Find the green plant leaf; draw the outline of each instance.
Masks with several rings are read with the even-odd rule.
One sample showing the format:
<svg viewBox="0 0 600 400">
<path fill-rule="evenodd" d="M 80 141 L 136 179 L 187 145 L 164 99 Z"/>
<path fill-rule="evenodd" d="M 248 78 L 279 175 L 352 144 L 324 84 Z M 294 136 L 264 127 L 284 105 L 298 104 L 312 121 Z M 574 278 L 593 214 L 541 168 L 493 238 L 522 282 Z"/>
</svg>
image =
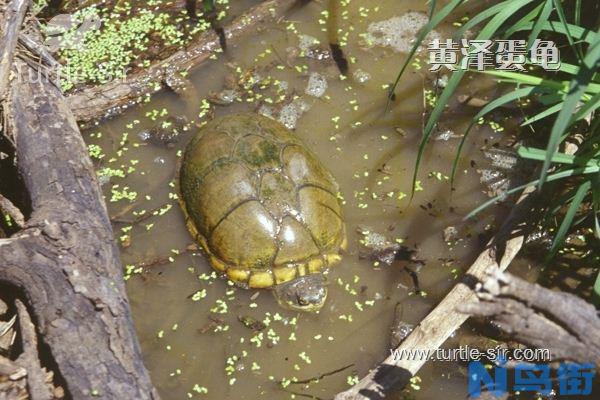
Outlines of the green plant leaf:
<svg viewBox="0 0 600 400">
<path fill-rule="evenodd" d="M 500 2 L 500 3 L 480 12 L 474 16 L 456 31 L 453 35 L 453 39 L 456 40 L 462 38 L 465 34 L 467 30 L 471 29 L 477 25 L 490 18 L 502 11 L 505 6 L 505 2 Z M 523 18 L 530 18 L 526 20 L 529 20 L 534 16 L 530 13 Z M 538 10 L 541 7 L 537 7 Z"/>
<path fill-rule="evenodd" d="M 573 116 L 570 123 L 580 120 L 584 118 L 589 114 L 593 112 L 600 107 L 600 93 L 596 93 L 590 100 L 585 102 L 585 103 Z"/>
<path fill-rule="evenodd" d="M 542 25 L 542 30 L 556 33 L 564 35 L 570 34 L 572 38 L 591 44 L 596 40 L 596 33 L 585 28 L 570 24 L 565 25 L 558 21 L 548 21 Z M 518 31 L 525 31 L 533 29 L 534 22 L 519 25 L 517 24 L 512 26 L 505 32 L 504 36 L 509 37 Z"/>
<path fill-rule="evenodd" d="M 534 42 L 538 37 L 543 28 L 543 24 L 547 22 L 550 15 L 553 10 L 553 0 L 546 0 L 544 4 L 542 9 L 536 19 L 530 32 L 527 42 L 527 48 L 529 51 L 532 47 Z"/>
<path fill-rule="evenodd" d="M 437 0 L 430 0 L 431 4 L 429 10 L 428 17 L 430 21 L 435 11 L 436 6 L 437 2 Z"/>
<path fill-rule="evenodd" d="M 592 178 L 593 183 L 592 188 L 593 217 L 594 221 L 594 234 L 597 239 L 600 239 L 600 223 L 598 215 L 600 211 L 600 176 L 594 175 Z"/>
<path fill-rule="evenodd" d="M 538 185 L 540 180 L 537 179 L 507 190 L 504 194 L 495 197 L 483 203 L 468 214 L 464 219 L 469 219 L 488 207 L 494 204 L 510 195 L 522 190 L 530 186 Z M 546 181 L 549 182 L 567 178 L 574 176 L 593 174 L 600 172 L 600 165 L 594 165 L 578 168 L 570 169 L 548 175 Z"/>
<path fill-rule="evenodd" d="M 417 176 L 420 164 L 427 144 L 435 126 L 442 115 L 445 106 L 448 102 L 465 74 L 466 70 L 458 70 L 453 72 L 431 113 L 424 128 L 422 138 L 419 147 L 415 164 L 412 182 L 411 199 L 413 198 L 417 180 Z M 505 22 L 520 9 L 530 3 L 533 0 L 511 0 L 505 2 L 505 6 L 502 11 L 495 15 L 484 27 L 477 36 L 476 40 L 486 40 L 492 37 Z"/>
<path fill-rule="evenodd" d="M 546 153 L 545 149 L 541 149 L 525 146 L 520 146 L 517 151 L 518 155 L 523 158 L 539 161 L 543 161 L 546 157 Z M 562 153 L 555 153 L 552 158 L 553 163 L 567 164 L 571 165 L 575 164 L 576 157 L 573 155 Z"/>
<path fill-rule="evenodd" d="M 600 295 L 600 272 L 599 275 L 598 275 L 594 285 L 594 290 L 597 295 Z"/>
<path fill-rule="evenodd" d="M 556 152 L 561 138 L 565 133 L 571 122 L 571 118 L 578 103 L 586 91 L 600 61 L 600 40 L 597 40 L 588 50 L 579 72 L 571 82 L 570 89 L 566 96 L 561 109 L 557 116 L 551 131 L 547 147 L 547 152 L 542 169 L 538 185 L 539 189 L 543 185 L 547 177 L 552 155 Z"/>
<path fill-rule="evenodd" d="M 564 240 L 569 229 L 572 225 L 573 220 L 582 202 L 588 193 L 591 186 L 590 180 L 585 180 L 578 188 L 555 236 L 554 240 L 547 257 L 548 259 L 553 257 L 564 242 Z"/>
<path fill-rule="evenodd" d="M 561 109 L 563 104 L 564 103 L 560 102 L 531 117 L 527 118 L 526 120 L 521 123 L 521 126 L 526 126 L 531 124 L 542 119 L 559 112 Z"/>
<path fill-rule="evenodd" d="M 579 48 L 575 46 L 574 39 L 570 32 L 568 23 L 565 16 L 564 10 L 560 1 L 561 0 L 554 0 L 554 5 L 560 20 L 562 24 L 565 29 L 565 35 L 568 41 L 570 46 L 574 52 L 577 56 L 580 62 L 583 60 L 583 56 L 581 53 Z"/>
</svg>

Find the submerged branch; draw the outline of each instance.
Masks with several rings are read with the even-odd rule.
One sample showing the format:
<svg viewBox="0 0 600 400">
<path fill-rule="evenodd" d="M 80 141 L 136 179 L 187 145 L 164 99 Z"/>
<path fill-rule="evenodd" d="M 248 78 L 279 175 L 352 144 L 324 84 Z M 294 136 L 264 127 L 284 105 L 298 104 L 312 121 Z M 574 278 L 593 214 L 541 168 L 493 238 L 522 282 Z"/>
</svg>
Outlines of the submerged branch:
<svg viewBox="0 0 600 400">
<path fill-rule="evenodd" d="M 472 289 L 476 282 L 482 279 L 491 270 L 505 270 L 524 244 L 524 234 L 521 227 L 515 225 L 530 208 L 534 187 L 528 187 L 522 194 L 498 233 L 489 243 L 466 273 L 465 277 L 446 296 L 421 322 L 399 346 L 398 351 L 403 352 L 415 349 L 437 349 L 467 320 L 468 316 L 458 311 L 457 307 L 465 302 L 474 301 L 476 296 Z M 351 388 L 335 396 L 335 400 L 372 400 L 385 398 L 389 393 L 406 385 L 409 381 L 428 360 L 422 359 L 397 359 L 391 355 Z"/>
<path fill-rule="evenodd" d="M 305 384 L 319 381 L 323 378 L 326 377 L 331 376 L 344 371 L 354 366 L 356 364 L 352 363 L 347 365 L 328 372 L 326 372 L 314 377 L 296 381 L 291 382 L 290 384 Z"/>
</svg>

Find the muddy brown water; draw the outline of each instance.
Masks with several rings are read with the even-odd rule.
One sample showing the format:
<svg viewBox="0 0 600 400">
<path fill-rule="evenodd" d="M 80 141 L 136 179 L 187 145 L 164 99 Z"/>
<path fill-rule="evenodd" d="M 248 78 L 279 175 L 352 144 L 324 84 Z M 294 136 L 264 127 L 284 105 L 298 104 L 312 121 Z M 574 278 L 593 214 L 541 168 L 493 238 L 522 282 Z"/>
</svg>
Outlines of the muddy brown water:
<svg viewBox="0 0 600 400">
<path fill-rule="evenodd" d="M 122 250 L 123 264 L 135 266 L 145 260 L 172 254 L 173 262 L 144 268 L 128 278 L 127 287 L 145 362 L 163 399 L 205 398 L 210 399 L 280 399 L 301 398 L 290 391 L 327 400 L 343 390 L 389 354 L 389 330 L 396 302 L 402 302 L 406 322 L 417 323 L 450 289 L 459 273 L 467 268 L 480 247 L 486 226 L 494 223 L 494 216 L 489 214 L 474 222 L 464 223 L 461 218 L 484 198 L 478 175 L 469 161 L 481 162 L 478 147 L 498 139 L 496 133 L 482 125 L 471 138 L 460 169 L 456 191 L 451 192 L 447 181 L 457 139 L 431 142 L 419 176 L 421 189 L 409 203 L 411 179 L 423 121 L 423 89 L 432 89 L 432 76 L 423 60 L 420 69 L 411 68 L 402 81 L 388 115 L 382 116 L 387 86 L 393 79 L 406 55 L 382 47 L 364 48 L 358 43 L 371 22 L 426 9 L 422 1 L 344 1 L 340 29 L 348 35 L 347 56 L 351 58 L 350 71 L 362 70 L 372 77 L 362 84 L 351 78 L 340 81 L 331 65 L 292 59 L 292 66 L 260 71 L 286 83 L 311 107 L 298 121 L 295 132 L 317 154 L 338 180 L 343 198 L 349 245 L 341 264 L 330 271 L 329 295 L 325 308 L 319 314 L 299 314 L 279 308 L 270 292 L 240 289 L 215 276 L 204 257 L 199 253 L 173 254 L 172 249 L 184 249 L 191 241 L 176 201 L 172 184 L 179 154 L 192 133 L 187 133 L 173 150 L 144 143 L 137 134 L 154 124 L 151 115 L 165 108 L 171 115 L 185 114 L 194 120 L 210 90 L 221 90 L 227 73 L 226 62 L 235 62 L 243 68 L 263 67 L 273 62 L 281 65 L 289 47 L 298 46 L 298 33 L 314 36 L 324 43 L 327 36 L 321 23 L 323 4 L 314 2 L 288 16 L 288 20 L 228 48 L 228 52 L 190 76 L 198 95 L 186 105 L 176 95 L 165 92 L 154 97 L 151 102 L 95 127 L 86 134 L 87 143 L 100 145 L 105 155 L 97 164 L 99 168 L 125 169 L 125 177 L 114 177 L 103 186 L 111 216 L 131 208 L 122 218 L 133 219 L 132 212 L 173 205 L 164 215 L 151 217 L 138 224 L 115 223 L 115 237 L 131 236 Z M 375 265 L 369 260 L 360 258 L 358 227 L 368 227 L 412 247 L 416 245 L 425 265 L 418 274 L 423 294 L 416 294 L 412 281 L 400 262 L 388 267 Z M 423 380 L 409 390 L 417 399 L 466 398 L 466 379 L 463 366 L 445 361 L 427 364 L 418 376 Z M 325 97 L 317 98 L 304 94 L 310 71 L 328 75 Z M 459 133 L 468 124 L 470 111 L 454 105 L 442 124 Z M 241 111 L 254 111 L 258 105 L 246 101 L 215 109 L 217 115 Z M 448 226 L 458 226 L 462 237 L 454 246 L 443 242 L 442 231 Z M 238 316 L 249 316 L 266 323 L 268 327 L 257 333 L 238 322 Z M 289 381 L 312 378 L 351 364 L 349 368 L 310 384 L 294 384 Z M 114 201 L 114 192 L 138 193 L 135 199 Z M 466 82 L 466 92 L 485 85 L 481 79 Z M 257 2 L 241 1 L 234 5 L 233 14 Z M 441 37 L 448 37 L 450 24 L 439 29 Z M 306 69 L 292 68 L 310 64 Z"/>
</svg>

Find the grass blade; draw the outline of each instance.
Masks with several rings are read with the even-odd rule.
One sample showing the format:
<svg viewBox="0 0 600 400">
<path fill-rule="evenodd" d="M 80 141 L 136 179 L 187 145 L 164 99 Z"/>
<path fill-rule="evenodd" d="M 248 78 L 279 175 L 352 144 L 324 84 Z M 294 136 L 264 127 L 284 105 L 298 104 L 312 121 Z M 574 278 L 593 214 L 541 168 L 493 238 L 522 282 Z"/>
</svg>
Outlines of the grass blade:
<svg viewBox="0 0 600 400">
<path fill-rule="evenodd" d="M 521 124 L 522 127 L 527 126 L 535 122 L 545 118 L 556 113 L 560 111 L 563 105 L 562 101 L 533 116 L 528 118 L 523 122 Z"/>
<path fill-rule="evenodd" d="M 530 186 L 537 185 L 541 180 L 537 179 L 507 190 L 504 194 L 495 197 L 483 203 L 468 214 L 464 219 L 469 219 L 488 207 L 494 204 L 508 196 L 524 189 Z M 600 166 L 596 165 L 592 166 L 588 166 L 580 168 L 570 169 L 552 174 L 548 175 L 546 181 L 547 182 L 555 181 L 566 178 L 579 175 L 595 174 L 600 172 Z"/>
<path fill-rule="evenodd" d="M 417 179 L 418 170 L 427 144 L 434 128 L 441 116 L 445 106 L 448 102 L 465 74 L 467 70 L 458 70 L 453 72 L 446 86 L 434 107 L 423 131 L 423 136 L 419 145 L 412 181 L 411 201 L 414 195 Z M 477 36 L 476 40 L 483 40 L 491 38 L 506 21 L 520 9 L 533 0 L 513 0 L 505 2 L 505 7 L 489 21 Z"/>
<path fill-rule="evenodd" d="M 600 239 L 600 222 L 598 216 L 599 211 L 600 213 L 600 176 L 596 175 L 592 177 L 594 184 L 592 188 L 592 196 L 594 224 L 594 234 L 597 239 Z"/>
<path fill-rule="evenodd" d="M 501 2 L 479 13 L 472 18 L 468 21 L 454 33 L 453 38 L 455 40 L 462 38 L 465 34 L 467 30 L 471 29 L 477 25 L 490 18 L 502 11 L 505 6 L 505 2 Z M 529 17 L 530 20 L 531 18 L 530 14 L 523 18 Z"/>
<path fill-rule="evenodd" d="M 575 46 L 574 40 L 571 34 L 569 29 L 569 25 L 566 19 L 562 5 L 560 0 L 553 0 L 557 13 L 562 24 L 565 29 L 565 35 L 568 41 L 570 46 L 580 62 L 581 63 L 583 59 L 583 56 L 579 48 Z"/>
<path fill-rule="evenodd" d="M 556 118 L 555 122 L 552 128 L 547 148 L 546 158 L 543 165 L 538 186 L 540 189 L 546 180 L 551 161 L 551 157 L 556 151 L 561 139 L 571 122 L 571 118 L 578 103 L 585 92 L 600 62 L 600 40 L 597 40 L 588 50 L 579 72 L 572 80 L 570 89 L 563 103 L 563 106 Z"/>
<path fill-rule="evenodd" d="M 596 33 L 586 28 L 570 24 L 563 24 L 559 21 L 548 21 L 542 25 L 542 30 L 556 33 L 564 35 L 571 35 L 572 38 L 591 44 L 596 40 Z M 505 37 L 509 37 L 518 31 L 525 31 L 533 29 L 534 22 L 519 25 L 517 24 L 509 28 L 504 34 Z"/>
<path fill-rule="evenodd" d="M 546 153 L 544 149 L 540 149 L 526 146 L 520 146 L 517 151 L 518 155 L 523 158 L 539 161 L 544 161 Z M 572 155 L 563 153 L 555 153 L 552 158 L 552 162 L 555 163 L 566 164 L 571 165 L 575 164 L 576 157 Z"/>
<path fill-rule="evenodd" d="M 552 258 L 557 252 L 559 248 L 564 242 L 564 240 L 569 229 L 572 225 L 573 220 L 582 202 L 588 193 L 591 186 L 590 180 L 587 180 L 580 185 L 566 213 L 556 234 L 547 258 Z"/>
<path fill-rule="evenodd" d="M 546 0 L 540 13 L 536 19 L 534 23 L 527 42 L 527 49 L 530 50 L 534 42 L 538 37 L 543 28 L 543 24 L 548 21 L 549 16 L 553 10 L 553 0 Z"/>
<path fill-rule="evenodd" d="M 584 118 L 589 114 L 593 112 L 600 107 L 600 93 L 597 93 L 578 110 L 576 114 L 572 117 L 571 123 L 573 123 Z"/>
<path fill-rule="evenodd" d="M 428 16 L 428 18 L 430 21 L 435 11 L 436 6 L 437 2 L 437 0 L 431 0 L 431 4 L 430 6 Z"/>
</svg>

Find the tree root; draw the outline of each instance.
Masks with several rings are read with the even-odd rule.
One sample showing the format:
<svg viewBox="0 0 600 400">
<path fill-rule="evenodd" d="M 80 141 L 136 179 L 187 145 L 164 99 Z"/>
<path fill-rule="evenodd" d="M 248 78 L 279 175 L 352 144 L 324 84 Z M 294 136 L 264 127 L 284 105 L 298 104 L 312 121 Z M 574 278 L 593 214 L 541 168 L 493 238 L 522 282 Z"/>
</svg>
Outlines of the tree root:
<svg viewBox="0 0 600 400">
<path fill-rule="evenodd" d="M 477 297 L 479 301 L 459 305 L 459 311 L 475 316 L 492 318 L 502 330 L 513 336 L 518 341 L 540 348 L 549 349 L 553 360 L 565 360 L 582 363 L 592 362 L 600 368 L 600 319 L 594 306 L 569 293 L 555 292 L 535 284 L 531 284 L 512 275 L 495 270 L 488 273 L 481 284 L 477 285 Z"/>
<path fill-rule="evenodd" d="M 34 325 L 25 306 L 19 299 L 15 300 L 19 322 L 23 352 L 15 362 L 27 370 L 27 379 L 29 396 L 31 400 L 51 400 L 55 397 L 51 394 L 46 382 L 46 373 L 41 366 L 38 356 L 38 343 Z"/>
</svg>

